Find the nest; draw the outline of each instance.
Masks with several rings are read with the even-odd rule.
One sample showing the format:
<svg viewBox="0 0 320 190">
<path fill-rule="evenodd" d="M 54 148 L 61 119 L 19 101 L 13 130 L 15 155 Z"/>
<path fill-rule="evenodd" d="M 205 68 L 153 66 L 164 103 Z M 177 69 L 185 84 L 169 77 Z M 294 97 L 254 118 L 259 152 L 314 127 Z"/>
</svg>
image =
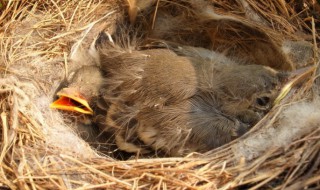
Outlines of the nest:
<svg viewBox="0 0 320 190">
<path fill-rule="evenodd" d="M 35 0 L 23 0 L 21 1 L 1 1 L 0 6 L 1 15 L 0 20 L 1 27 L 0 42 L 2 59 L 0 61 L 1 76 L 0 85 L 1 150 L 0 155 L 0 189 L 176 189 L 230 189 L 234 188 L 267 189 L 320 189 L 320 105 L 317 75 L 319 60 L 317 53 L 312 54 L 311 69 L 304 75 L 288 84 L 282 91 L 288 93 L 251 131 L 235 141 L 204 154 L 193 153 L 185 157 L 138 159 L 120 161 L 100 154 L 79 137 L 72 122 L 67 122 L 60 113 L 48 108 L 55 90 L 64 76 L 65 71 L 78 66 L 68 61 L 70 57 L 84 61 L 75 51 L 86 47 L 82 44 L 90 44 L 102 29 L 113 29 L 116 18 L 123 16 L 123 6 L 126 2 L 111 1 L 77 0 L 63 1 L 45 0 L 40 3 Z M 316 40 L 319 40 L 319 4 L 301 1 L 279 1 L 269 0 L 261 2 L 249 0 L 229 1 L 219 0 L 212 3 L 219 14 L 227 14 L 245 18 L 269 26 L 272 31 L 292 39 L 303 39 L 314 43 L 313 51 L 317 52 Z"/>
</svg>

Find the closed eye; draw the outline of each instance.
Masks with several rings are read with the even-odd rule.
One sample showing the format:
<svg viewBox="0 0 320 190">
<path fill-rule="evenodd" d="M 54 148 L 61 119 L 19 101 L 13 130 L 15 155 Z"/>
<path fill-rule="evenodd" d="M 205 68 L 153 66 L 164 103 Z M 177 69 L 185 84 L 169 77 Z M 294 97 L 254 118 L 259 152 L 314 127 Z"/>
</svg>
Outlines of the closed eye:
<svg viewBox="0 0 320 190">
<path fill-rule="evenodd" d="M 268 105 L 270 102 L 270 98 L 266 96 L 261 96 L 263 97 L 259 97 L 256 99 L 256 103 L 260 106 L 264 107 Z"/>
</svg>

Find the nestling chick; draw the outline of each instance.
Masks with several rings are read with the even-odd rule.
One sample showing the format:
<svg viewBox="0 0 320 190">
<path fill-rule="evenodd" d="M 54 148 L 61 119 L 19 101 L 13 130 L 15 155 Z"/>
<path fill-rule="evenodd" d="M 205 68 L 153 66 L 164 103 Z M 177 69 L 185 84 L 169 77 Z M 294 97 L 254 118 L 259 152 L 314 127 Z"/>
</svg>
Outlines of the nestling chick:
<svg viewBox="0 0 320 190">
<path fill-rule="evenodd" d="M 99 67 L 95 66 L 82 66 L 82 67 L 70 73 L 67 79 L 65 79 L 57 90 L 57 94 L 58 98 L 49 107 L 67 111 L 72 111 L 76 115 L 77 127 L 76 132 L 86 141 L 102 153 L 110 155 L 116 158 L 121 157 L 126 157 L 131 156 L 119 151 L 114 151 L 116 148 L 112 134 L 104 134 L 97 125 L 101 119 L 105 120 L 106 112 L 109 107 L 108 105 L 101 96 L 101 89 L 103 89 L 105 81 L 103 73 Z"/>
<path fill-rule="evenodd" d="M 108 75 L 106 80 L 109 87 L 103 92 L 105 98 L 111 104 L 106 123 L 108 127 L 116 127 L 117 141 L 119 148 L 127 151 L 140 152 L 148 151 L 137 147 L 133 147 L 126 142 L 133 141 L 137 138 L 155 150 L 159 150 L 171 155 L 179 155 L 192 151 L 206 151 L 222 145 L 243 134 L 265 114 L 271 107 L 273 101 L 278 93 L 277 89 L 285 76 L 270 68 L 257 65 L 239 65 L 219 54 L 215 58 L 210 60 L 179 56 L 170 50 L 166 49 L 156 49 L 140 51 L 124 52 L 117 55 L 109 53 L 107 49 L 101 49 L 101 67 Z"/>
<path fill-rule="evenodd" d="M 179 44 L 205 48 L 222 53 L 229 57 L 234 57 L 238 59 L 242 59 L 245 64 L 252 64 L 268 66 L 277 70 L 288 71 L 294 70 L 295 66 L 288 57 L 281 49 L 283 40 L 281 35 L 277 34 L 269 28 L 262 25 L 250 21 L 242 17 L 231 15 L 218 14 L 215 9 L 211 1 L 199 0 L 173 0 L 169 1 L 149 1 L 148 5 L 137 0 L 135 6 L 140 8 L 134 15 L 129 13 L 130 20 L 134 19 L 136 28 L 145 28 L 140 32 L 148 38 L 165 40 L 171 42 L 175 42 Z"/>
<path fill-rule="evenodd" d="M 93 113 L 96 121 L 103 130 L 114 133 L 117 146 L 122 150 L 135 153 L 148 153 L 152 150 L 169 155 L 182 155 L 194 151 L 204 152 L 222 145 L 243 134 L 265 114 L 271 107 L 273 101 L 278 92 L 277 88 L 281 83 L 284 75 L 268 67 L 257 65 L 240 65 L 220 54 L 214 53 L 212 59 L 189 56 L 180 56 L 170 49 L 130 50 L 122 49 L 118 47 L 110 48 L 110 44 L 97 48 L 100 56 L 100 68 L 94 66 L 82 68 L 74 74 L 68 87 L 76 86 L 82 96 L 88 99 L 90 107 L 107 110 L 107 114 Z M 64 89 L 58 93 L 64 97 Z"/>
</svg>

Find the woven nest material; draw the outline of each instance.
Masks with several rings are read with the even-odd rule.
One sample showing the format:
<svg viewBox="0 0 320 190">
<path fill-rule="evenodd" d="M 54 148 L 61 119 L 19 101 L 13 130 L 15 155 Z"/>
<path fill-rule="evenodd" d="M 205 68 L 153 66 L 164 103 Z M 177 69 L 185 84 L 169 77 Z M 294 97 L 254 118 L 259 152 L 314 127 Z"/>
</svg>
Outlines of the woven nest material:
<svg viewBox="0 0 320 190">
<path fill-rule="evenodd" d="M 320 189 L 320 106 L 319 91 L 317 85 L 318 55 L 314 53 L 310 75 L 292 81 L 288 87 L 289 94 L 273 108 L 251 131 L 240 138 L 224 146 L 204 154 L 192 154 L 185 157 L 140 159 L 121 161 L 99 154 L 74 131 L 72 122 L 67 122 L 61 114 L 48 106 L 66 70 L 76 67 L 69 58 L 91 62 L 79 56 L 76 52 L 92 42 L 101 30 L 106 28 L 112 30 L 116 19 L 122 16 L 124 2 L 113 1 L 77 0 L 64 1 L 48 0 L 39 1 L 33 0 L 23 0 L 19 1 L 0 1 L 0 23 L 1 27 L 0 38 L 1 53 L 0 68 L 1 75 L 0 84 L 1 151 L 0 156 L 0 189 L 230 189 L 240 187 L 246 189 Z M 318 2 L 268 0 L 259 2 L 250 0 L 235 0 L 229 1 L 217 0 L 213 4 L 217 13 L 235 15 L 269 26 L 273 31 L 291 39 L 303 39 L 314 43 L 313 52 L 317 52 L 316 40 L 319 40 L 320 12 Z"/>
</svg>

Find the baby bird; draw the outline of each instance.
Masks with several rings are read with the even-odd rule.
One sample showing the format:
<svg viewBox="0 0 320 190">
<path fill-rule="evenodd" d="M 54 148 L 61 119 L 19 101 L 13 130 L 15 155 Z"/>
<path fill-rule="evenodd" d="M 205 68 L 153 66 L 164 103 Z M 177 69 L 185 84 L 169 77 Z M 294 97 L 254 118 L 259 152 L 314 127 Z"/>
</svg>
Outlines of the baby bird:
<svg viewBox="0 0 320 190">
<path fill-rule="evenodd" d="M 127 152 L 144 154 L 155 152 L 160 155 L 173 156 L 179 156 L 195 151 L 204 152 L 225 144 L 245 133 L 271 108 L 273 101 L 278 93 L 278 88 L 287 76 L 285 74 L 278 72 L 266 66 L 256 65 L 241 65 L 216 52 L 211 52 L 212 56 L 201 56 L 202 52 L 209 53 L 201 48 L 189 48 L 186 55 L 183 50 L 165 48 L 137 50 L 129 50 L 110 43 L 101 43 L 97 50 L 99 55 L 100 66 L 86 66 L 81 68 L 69 77 L 68 85 L 56 94 L 61 97 L 50 106 L 59 109 L 79 111 L 88 114 L 93 114 L 94 120 L 100 127 L 104 131 L 114 134 L 114 140 L 119 149 Z M 69 104 L 63 107 L 64 102 Z"/>
</svg>

